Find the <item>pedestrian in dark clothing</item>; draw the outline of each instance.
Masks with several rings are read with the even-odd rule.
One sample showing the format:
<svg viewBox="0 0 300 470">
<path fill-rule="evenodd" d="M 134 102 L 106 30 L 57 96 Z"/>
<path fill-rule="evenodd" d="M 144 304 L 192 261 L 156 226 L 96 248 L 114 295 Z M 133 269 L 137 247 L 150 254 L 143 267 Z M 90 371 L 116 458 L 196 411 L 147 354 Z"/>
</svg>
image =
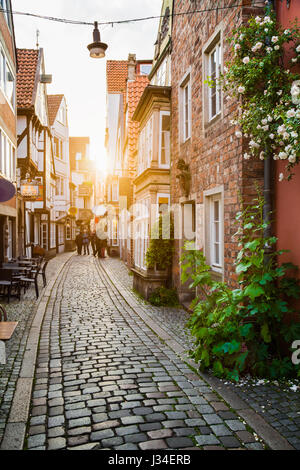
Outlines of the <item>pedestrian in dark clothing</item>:
<svg viewBox="0 0 300 470">
<path fill-rule="evenodd" d="M 89 255 L 89 245 L 90 241 L 89 237 L 88 232 L 85 231 L 83 234 L 83 243 L 84 251 L 84 255 Z"/>
<path fill-rule="evenodd" d="M 101 253 L 101 240 L 96 234 L 96 239 L 95 241 L 96 245 L 96 249 L 95 256 L 96 256 L 100 257 Z"/>
<path fill-rule="evenodd" d="M 96 233 L 94 230 L 91 234 L 90 239 L 91 244 L 93 252 L 93 256 L 96 256 L 97 252 L 96 239 L 97 238 Z"/>
<path fill-rule="evenodd" d="M 82 246 L 83 242 L 82 233 L 80 233 L 82 232 L 78 233 L 75 239 L 75 241 L 77 248 L 77 254 L 80 255 L 81 255 L 82 251 Z"/>
</svg>

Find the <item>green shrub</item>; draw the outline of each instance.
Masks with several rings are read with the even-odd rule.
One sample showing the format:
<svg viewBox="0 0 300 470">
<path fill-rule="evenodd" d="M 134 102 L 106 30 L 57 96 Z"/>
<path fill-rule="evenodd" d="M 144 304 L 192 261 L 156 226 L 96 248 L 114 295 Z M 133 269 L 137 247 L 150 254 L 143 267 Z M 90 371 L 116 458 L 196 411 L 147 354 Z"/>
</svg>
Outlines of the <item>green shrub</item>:
<svg viewBox="0 0 300 470">
<path fill-rule="evenodd" d="M 166 306 L 175 307 L 179 305 L 179 303 L 177 293 L 175 289 L 168 289 L 164 287 L 161 287 L 154 290 L 149 297 L 149 301 L 152 305 L 159 306 Z"/>
<path fill-rule="evenodd" d="M 238 276 L 238 289 L 230 289 L 226 284 L 212 280 L 210 268 L 206 263 L 202 252 L 186 249 L 181 260 L 182 266 L 182 282 L 192 279 L 191 288 L 197 288 L 198 295 L 193 304 L 193 313 L 188 325 L 196 340 L 192 355 L 202 370 L 212 368 L 214 375 L 237 381 L 242 373 L 250 373 L 255 376 L 272 378 L 293 377 L 300 374 L 300 367 L 291 362 L 292 351 L 289 347 L 294 340 L 300 339 L 300 323 L 291 323 L 295 310 L 292 302 L 300 297 L 299 281 L 291 275 L 297 268 L 289 263 L 279 264 L 278 259 L 284 251 L 269 250 L 276 244 L 276 237 L 265 237 L 264 232 L 267 226 L 263 219 L 264 199 L 259 195 L 252 206 L 237 214 L 238 231 L 236 235 L 241 248 L 236 260 L 236 272 Z M 284 353 L 284 343 L 291 352 Z"/>
<path fill-rule="evenodd" d="M 159 219 L 155 225 L 152 232 L 149 247 L 146 253 L 146 264 L 148 268 L 152 269 L 156 268 L 162 270 L 169 269 L 172 264 L 173 255 L 174 251 L 174 226 L 172 216 L 169 212 L 168 214 L 160 215 Z"/>
</svg>

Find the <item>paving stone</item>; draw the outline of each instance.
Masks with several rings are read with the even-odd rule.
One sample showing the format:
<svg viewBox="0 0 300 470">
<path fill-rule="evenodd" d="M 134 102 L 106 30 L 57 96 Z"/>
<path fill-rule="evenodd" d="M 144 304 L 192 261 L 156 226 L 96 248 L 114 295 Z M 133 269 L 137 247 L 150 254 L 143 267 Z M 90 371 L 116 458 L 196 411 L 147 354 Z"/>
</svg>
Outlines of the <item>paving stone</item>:
<svg viewBox="0 0 300 470">
<path fill-rule="evenodd" d="M 148 436 L 152 439 L 163 439 L 172 436 L 173 432 L 171 429 L 160 429 L 156 430 L 148 431 Z"/>
<path fill-rule="evenodd" d="M 208 425 L 209 424 L 219 424 L 223 423 L 223 420 L 217 415 L 213 413 L 211 414 L 203 414 L 202 416 Z"/>
<path fill-rule="evenodd" d="M 43 432 L 43 434 L 33 435 L 35 436 L 30 436 L 27 441 L 27 445 L 29 449 L 40 446 L 42 446 L 45 444 L 46 440 L 46 436 Z"/>
<path fill-rule="evenodd" d="M 173 437 L 171 438 L 167 438 L 166 440 L 168 447 L 177 449 L 193 446 L 193 440 L 186 437 Z"/>
<path fill-rule="evenodd" d="M 58 416 L 50 417 L 48 419 L 48 427 L 50 428 L 59 426 L 63 424 L 64 424 L 65 420 L 64 416 L 62 415 Z"/>
<path fill-rule="evenodd" d="M 229 430 L 225 425 L 221 424 L 216 424 L 218 425 L 211 425 L 210 427 L 215 435 L 219 437 L 220 436 L 227 436 L 232 435 L 232 431 Z"/>
<path fill-rule="evenodd" d="M 139 448 L 142 450 L 153 450 L 166 449 L 167 447 L 167 446 L 164 440 L 160 439 L 156 440 L 153 440 L 140 443 L 139 444 Z"/>
<path fill-rule="evenodd" d="M 148 439 L 147 435 L 144 433 L 141 432 L 136 434 L 125 435 L 125 442 L 128 443 L 137 443 L 147 441 Z"/>
<path fill-rule="evenodd" d="M 250 432 L 246 431 L 238 431 L 236 433 L 238 437 L 242 442 L 247 443 L 255 442 L 255 438 Z"/>
<path fill-rule="evenodd" d="M 220 444 L 220 441 L 212 434 L 207 435 L 195 436 L 195 439 L 198 445 L 202 446 L 209 445 Z"/>
<path fill-rule="evenodd" d="M 90 417 L 84 417 L 82 418 L 72 419 L 68 421 L 68 428 L 80 427 L 83 426 L 90 425 L 91 421 Z"/>
<path fill-rule="evenodd" d="M 117 429 L 116 430 L 117 435 L 122 436 L 128 435 L 131 434 L 138 433 L 139 431 L 138 427 L 134 425 L 130 426 L 124 426 L 120 427 Z"/>
<path fill-rule="evenodd" d="M 66 439 L 62 437 L 58 437 L 54 438 L 49 438 L 47 442 L 48 446 L 48 450 L 55 450 L 62 449 L 66 447 Z"/>
<path fill-rule="evenodd" d="M 102 447 L 112 448 L 116 446 L 119 446 L 123 444 L 123 438 L 121 437 L 112 437 L 114 438 L 102 439 L 101 444 Z"/>
<path fill-rule="evenodd" d="M 93 427 L 93 431 L 96 431 L 104 429 L 109 429 L 114 428 L 120 426 L 120 424 L 118 420 L 110 420 L 95 424 L 91 427 Z"/>
<path fill-rule="evenodd" d="M 110 429 L 104 429 L 106 430 L 96 431 L 91 433 L 90 436 L 90 440 L 93 441 L 100 441 L 103 439 L 109 438 L 114 436 L 114 432 Z"/>
<path fill-rule="evenodd" d="M 124 416 L 126 417 L 121 417 L 121 421 L 123 425 L 128 425 L 135 424 L 144 423 L 144 418 L 141 416 Z"/>
<path fill-rule="evenodd" d="M 220 440 L 225 447 L 228 448 L 238 448 L 242 445 L 240 443 L 235 437 L 231 436 L 223 436 L 225 437 L 220 437 Z"/>
<path fill-rule="evenodd" d="M 237 420 L 226 420 L 226 424 L 228 425 L 231 430 L 235 431 L 246 430 L 246 428 L 244 424 L 241 421 Z"/>
</svg>

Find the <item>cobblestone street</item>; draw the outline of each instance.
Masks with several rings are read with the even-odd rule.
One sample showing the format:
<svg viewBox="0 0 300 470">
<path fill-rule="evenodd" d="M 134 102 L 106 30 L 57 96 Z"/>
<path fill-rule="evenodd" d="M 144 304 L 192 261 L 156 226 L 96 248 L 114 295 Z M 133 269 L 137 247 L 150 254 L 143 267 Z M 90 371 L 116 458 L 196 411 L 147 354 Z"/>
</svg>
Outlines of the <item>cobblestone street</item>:
<svg viewBox="0 0 300 470">
<path fill-rule="evenodd" d="M 119 260 L 108 258 L 101 261 L 90 256 L 60 255 L 49 264 L 53 283 L 43 290 L 39 306 L 31 299 L 32 309 L 26 325 L 8 349 L 8 365 L 0 369 L 1 385 L 1 449 L 21 448 L 32 450 L 83 449 L 136 450 L 183 449 L 298 449 L 300 407 L 298 394 L 293 394 L 284 417 L 278 401 L 274 415 L 278 424 L 285 418 L 291 435 L 280 435 L 276 430 L 281 424 L 270 427 L 271 419 L 265 420 L 263 414 L 248 402 L 247 388 L 243 392 L 247 395 L 239 397 L 232 388 L 208 376 L 199 376 L 185 353 L 192 341 L 183 327 L 188 315 L 184 310 L 151 307 L 131 292 L 131 280 L 126 268 Z M 35 337 L 37 354 L 35 367 L 29 360 L 32 349 L 29 331 L 37 327 L 40 314 L 39 339 Z M 252 397 L 255 406 L 265 396 L 258 393 L 258 397 Z M 275 396 L 268 395 L 269 402 L 278 398 L 274 390 Z"/>
</svg>

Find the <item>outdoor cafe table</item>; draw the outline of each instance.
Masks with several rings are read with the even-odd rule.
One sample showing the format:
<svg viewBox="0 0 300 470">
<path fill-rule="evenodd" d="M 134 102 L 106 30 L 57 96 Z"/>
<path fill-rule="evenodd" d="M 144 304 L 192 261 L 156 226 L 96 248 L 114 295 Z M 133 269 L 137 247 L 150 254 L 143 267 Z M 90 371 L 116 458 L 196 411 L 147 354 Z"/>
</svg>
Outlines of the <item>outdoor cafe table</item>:
<svg viewBox="0 0 300 470">
<path fill-rule="evenodd" d="M 30 269 L 29 267 L 17 266 L 6 266 L 1 269 L 16 271 L 26 271 Z"/>
</svg>

